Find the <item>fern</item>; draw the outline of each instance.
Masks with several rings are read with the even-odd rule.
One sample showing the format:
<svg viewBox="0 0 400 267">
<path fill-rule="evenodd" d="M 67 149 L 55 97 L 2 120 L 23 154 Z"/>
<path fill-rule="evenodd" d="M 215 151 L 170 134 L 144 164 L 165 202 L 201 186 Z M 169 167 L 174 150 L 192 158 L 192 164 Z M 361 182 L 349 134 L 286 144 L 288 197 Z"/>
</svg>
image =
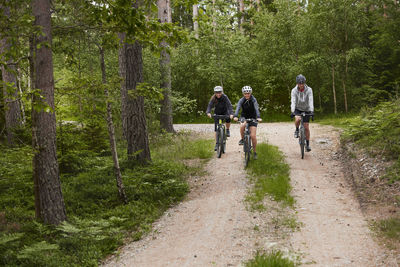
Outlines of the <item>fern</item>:
<svg viewBox="0 0 400 267">
<path fill-rule="evenodd" d="M 21 238 L 24 234 L 22 233 L 14 233 L 10 234 L 6 234 L 1 236 L 0 239 L 0 246 L 3 246 L 7 244 L 8 243 L 12 242 Z"/>
<path fill-rule="evenodd" d="M 37 255 L 42 253 L 46 251 L 51 251 L 60 249 L 59 248 L 59 246 L 55 244 L 50 244 L 45 241 L 41 241 L 30 246 L 24 246 L 24 248 L 17 257 L 19 259 L 30 259 L 34 257 L 37 257 Z"/>
</svg>

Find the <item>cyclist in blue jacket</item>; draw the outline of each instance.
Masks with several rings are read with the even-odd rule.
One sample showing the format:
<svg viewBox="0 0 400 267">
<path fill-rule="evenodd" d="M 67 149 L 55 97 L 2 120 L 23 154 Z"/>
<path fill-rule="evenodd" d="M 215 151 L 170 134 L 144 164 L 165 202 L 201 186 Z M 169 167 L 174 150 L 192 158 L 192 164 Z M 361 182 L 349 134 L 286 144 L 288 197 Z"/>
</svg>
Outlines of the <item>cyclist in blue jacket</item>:
<svg viewBox="0 0 400 267">
<path fill-rule="evenodd" d="M 250 130 L 250 136 L 252 141 L 254 154 L 254 159 L 257 159 L 256 147 L 257 143 L 256 134 L 257 124 L 263 120 L 260 117 L 259 105 L 256 99 L 252 94 L 252 88 L 249 86 L 244 86 L 242 89 L 243 96 L 238 102 L 234 116 L 234 120 L 238 122 L 238 116 L 240 109 L 242 110 L 241 117 L 242 118 L 248 119 L 252 118 L 258 121 L 258 122 L 249 122 Z M 239 145 L 243 145 L 244 141 L 244 133 L 246 122 L 241 124 L 240 128 L 241 140 L 239 141 Z"/>
<path fill-rule="evenodd" d="M 214 94 L 211 98 L 206 111 L 208 117 L 212 118 L 211 111 L 214 107 L 214 114 L 219 115 L 229 115 L 229 118 L 225 120 L 226 124 L 226 133 L 227 137 L 230 137 L 230 129 L 229 131 L 231 119 L 233 118 L 233 110 L 232 105 L 228 97 L 228 96 L 223 93 L 223 88 L 220 86 L 215 86 L 214 89 Z M 217 130 L 218 121 L 216 118 L 215 121 L 215 133 Z M 217 141 L 216 139 L 216 144 L 214 149 L 216 152 L 217 148 Z"/>
</svg>

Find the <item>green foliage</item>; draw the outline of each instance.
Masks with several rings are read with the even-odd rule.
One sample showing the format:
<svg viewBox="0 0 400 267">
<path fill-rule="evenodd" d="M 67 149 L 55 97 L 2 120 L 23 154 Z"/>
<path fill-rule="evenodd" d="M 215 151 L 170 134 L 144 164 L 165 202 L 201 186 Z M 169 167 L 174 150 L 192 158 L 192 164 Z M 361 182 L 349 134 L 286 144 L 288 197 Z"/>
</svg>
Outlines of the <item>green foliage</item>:
<svg viewBox="0 0 400 267">
<path fill-rule="evenodd" d="M 361 115 L 351 122 L 344 133 L 344 137 L 356 142 L 368 148 L 369 151 L 374 154 L 383 153 L 388 157 L 396 160 L 400 154 L 400 100 L 383 103 L 372 109 L 365 108 L 361 113 Z"/>
<path fill-rule="evenodd" d="M 394 101 L 382 103 L 374 108 L 365 108 L 362 110 L 360 115 L 351 119 L 344 120 L 340 123 L 344 128 L 343 139 L 353 141 L 365 148 L 371 155 L 376 156 L 384 157 L 389 160 L 394 160 L 393 165 L 387 169 L 386 176 L 390 182 L 399 181 L 400 179 L 400 100 L 394 100 Z"/>
<path fill-rule="evenodd" d="M 251 204 L 253 208 L 263 208 L 262 202 L 267 193 L 276 201 L 281 201 L 285 204 L 291 206 L 294 204 L 294 199 L 290 194 L 291 188 L 289 174 L 289 166 L 284 161 L 284 157 L 277 147 L 262 143 L 257 145 L 257 150 L 258 160 L 254 160 L 250 161 L 249 166 L 250 173 L 254 176 L 254 186 L 247 198 L 247 199 Z"/>
<path fill-rule="evenodd" d="M 17 266 L 97 266 L 98 261 L 114 251 L 126 237 L 136 240 L 151 229 L 151 224 L 169 207 L 183 198 L 188 191 L 188 186 L 184 177 L 195 169 L 182 164 L 182 159 L 207 159 L 213 156 L 212 140 L 199 140 L 187 133 L 159 135 L 152 147 L 153 162 L 146 166 L 126 167 L 126 155 L 120 152 L 121 157 L 122 177 L 129 203 L 125 205 L 120 201 L 115 181 L 112 158 L 107 154 L 87 150 L 78 150 L 86 147 L 85 141 L 80 140 L 84 130 L 74 125 L 64 125 L 62 143 L 64 147 L 64 166 L 68 172 L 61 172 L 62 190 L 69 220 L 56 227 L 43 224 L 34 220 L 34 198 L 32 176 L 32 149 L 28 147 L 9 149 L 1 147 L 2 152 L 5 156 L 0 158 L 0 255 L 0 265 Z M 67 159 L 73 156 L 72 163 Z M 126 150 L 123 146 L 119 150 Z"/>
<path fill-rule="evenodd" d="M 262 254 L 258 251 L 255 257 L 255 258 L 247 262 L 246 263 L 246 267 L 294 267 L 295 265 L 291 260 L 283 256 L 282 252 L 280 251 L 274 251 L 266 254 Z"/>
</svg>

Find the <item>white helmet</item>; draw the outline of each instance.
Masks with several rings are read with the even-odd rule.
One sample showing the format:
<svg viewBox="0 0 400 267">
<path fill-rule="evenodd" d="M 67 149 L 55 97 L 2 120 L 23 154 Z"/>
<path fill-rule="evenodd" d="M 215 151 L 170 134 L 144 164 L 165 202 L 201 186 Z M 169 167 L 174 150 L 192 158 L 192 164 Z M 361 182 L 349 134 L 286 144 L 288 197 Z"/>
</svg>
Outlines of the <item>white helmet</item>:
<svg viewBox="0 0 400 267">
<path fill-rule="evenodd" d="M 214 92 L 222 92 L 223 90 L 222 86 L 215 86 L 214 88 Z"/>
<path fill-rule="evenodd" d="M 244 86 L 242 89 L 242 93 L 252 93 L 252 88 L 249 86 Z"/>
</svg>

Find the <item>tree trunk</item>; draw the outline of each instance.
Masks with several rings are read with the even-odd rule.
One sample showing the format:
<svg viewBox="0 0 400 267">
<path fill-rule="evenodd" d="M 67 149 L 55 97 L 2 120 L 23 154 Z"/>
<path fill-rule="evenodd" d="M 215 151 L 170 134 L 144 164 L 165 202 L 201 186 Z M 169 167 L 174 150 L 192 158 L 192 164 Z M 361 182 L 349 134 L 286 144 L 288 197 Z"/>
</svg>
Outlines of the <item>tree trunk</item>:
<svg viewBox="0 0 400 267">
<path fill-rule="evenodd" d="M 335 67 L 333 63 L 332 66 L 332 88 L 333 92 L 334 108 L 334 114 L 337 114 L 337 105 L 336 98 L 335 81 Z"/>
<path fill-rule="evenodd" d="M 260 12 L 261 9 L 260 4 L 260 0 L 256 0 L 257 8 L 257 12 Z"/>
<path fill-rule="evenodd" d="M 120 49 L 119 63 L 120 73 L 122 77 L 121 95 L 122 99 L 122 118 L 125 136 L 128 144 L 128 158 L 131 163 L 136 160 L 140 163 L 144 164 L 151 161 L 144 105 L 144 97 L 136 94 L 136 88 L 139 83 L 143 82 L 143 72 L 142 49 L 141 44 L 137 41 L 132 44 L 126 43 L 126 34 L 123 33 L 119 35 L 123 44 Z"/>
<path fill-rule="evenodd" d="M 2 75 L 2 79 L 4 83 L 3 91 L 3 95 L 5 111 L 5 121 L 7 136 L 7 141 L 9 146 L 14 146 L 16 141 L 15 138 L 14 130 L 22 126 L 22 121 L 18 90 L 17 85 L 17 77 L 16 66 L 14 62 L 11 58 L 5 58 L 3 59 L 6 63 L 6 66 L 2 65 L 1 68 Z M 0 54 L 7 54 L 10 50 L 12 46 L 11 42 L 7 37 L 0 34 Z M 10 17 L 10 11 L 8 7 L 3 7 L 0 3 L 0 10 L 6 17 Z"/>
<path fill-rule="evenodd" d="M 41 28 L 42 32 L 36 36 L 35 57 L 35 87 L 42 98 L 34 95 L 33 99 L 32 120 L 33 134 L 32 138 L 33 142 L 34 155 L 33 160 L 33 174 L 38 183 L 38 195 L 35 196 L 39 205 L 36 210 L 36 217 L 41 219 L 48 224 L 59 224 L 66 219 L 66 212 L 61 187 L 56 149 L 56 120 L 54 110 L 54 84 L 52 54 L 51 45 L 52 41 L 51 28 L 50 0 L 34 0 L 32 6 L 36 27 Z M 49 106 L 50 110 L 44 110 L 43 103 Z"/>
<path fill-rule="evenodd" d="M 172 106 L 170 98 L 171 94 L 171 73 L 170 56 L 167 50 L 168 46 L 168 42 L 162 41 L 161 44 L 162 49 L 159 63 L 160 67 L 161 80 L 160 87 L 163 93 L 163 98 L 161 101 L 161 109 L 160 120 L 161 128 L 171 133 L 175 132 L 173 126 Z M 172 23 L 170 5 L 170 0 L 157 0 L 158 10 L 158 18 L 161 23 Z"/>
<path fill-rule="evenodd" d="M 104 51 L 103 47 L 99 47 L 101 68 L 102 76 L 102 80 L 104 87 L 104 91 L 106 98 L 107 117 L 107 121 L 110 143 L 110 147 L 114 164 L 114 172 L 119 195 L 120 199 L 126 204 L 128 203 L 123 183 L 119 163 L 117 149 L 116 145 L 115 130 L 113 123 L 111 102 L 109 100 L 109 92 L 107 88 L 107 82 L 105 64 L 104 55 Z"/>
<path fill-rule="evenodd" d="M 344 96 L 345 111 L 347 114 L 348 110 L 347 95 L 346 88 L 346 82 L 348 70 L 348 63 L 346 57 L 345 59 L 346 61 L 345 66 L 345 70 L 344 79 L 343 77 L 342 81 Z"/>
<path fill-rule="evenodd" d="M 199 37 L 199 32 L 198 15 L 198 6 L 199 5 L 195 4 L 193 6 L 193 28 L 195 35 L 196 39 L 200 38 Z"/>
<path fill-rule="evenodd" d="M 240 17 L 239 20 L 239 26 L 240 32 L 244 33 L 243 32 L 243 28 L 244 18 L 244 0 L 238 0 L 238 5 Z"/>
</svg>

